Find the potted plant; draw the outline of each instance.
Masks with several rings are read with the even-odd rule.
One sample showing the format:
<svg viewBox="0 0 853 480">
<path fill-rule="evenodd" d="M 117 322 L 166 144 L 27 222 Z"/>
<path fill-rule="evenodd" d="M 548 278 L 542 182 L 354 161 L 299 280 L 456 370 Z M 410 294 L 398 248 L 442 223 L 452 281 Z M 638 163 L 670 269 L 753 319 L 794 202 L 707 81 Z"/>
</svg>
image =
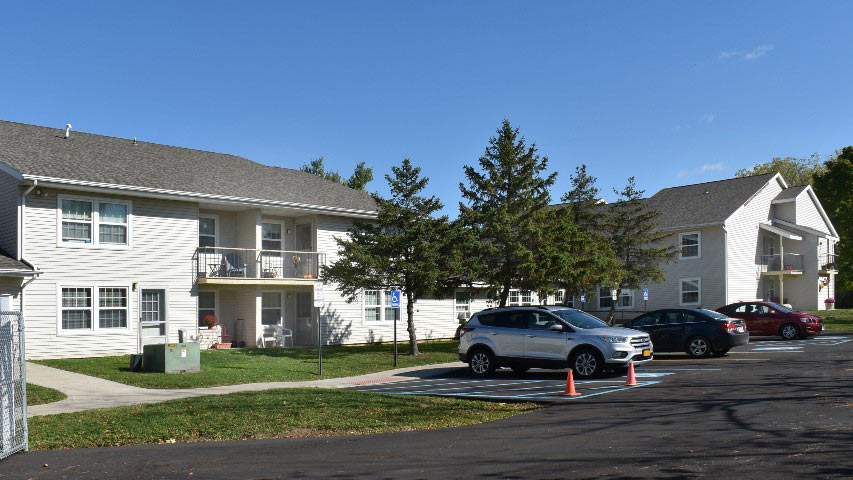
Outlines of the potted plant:
<svg viewBox="0 0 853 480">
<path fill-rule="evenodd" d="M 831 298 L 827 298 L 824 302 L 827 310 L 834 310 L 835 299 L 830 297 Z"/>
<path fill-rule="evenodd" d="M 208 330 L 213 329 L 213 328 L 216 324 L 216 319 L 215 315 L 211 314 L 207 314 L 202 317 L 202 322 L 208 326 Z"/>
</svg>

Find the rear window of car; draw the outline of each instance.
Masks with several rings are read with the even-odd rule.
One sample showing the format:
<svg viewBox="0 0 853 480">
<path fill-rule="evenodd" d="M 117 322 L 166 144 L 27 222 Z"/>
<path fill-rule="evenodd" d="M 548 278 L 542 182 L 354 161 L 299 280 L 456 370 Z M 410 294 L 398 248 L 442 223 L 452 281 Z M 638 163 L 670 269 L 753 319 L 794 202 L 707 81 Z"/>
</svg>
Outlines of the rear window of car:
<svg viewBox="0 0 853 480">
<path fill-rule="evenodd" d="M 526 325 L 525 311 L 504 311 L 478 315 L 477 319 L 481 325 L 504 328 L 524 328 Z"/>
</svg>

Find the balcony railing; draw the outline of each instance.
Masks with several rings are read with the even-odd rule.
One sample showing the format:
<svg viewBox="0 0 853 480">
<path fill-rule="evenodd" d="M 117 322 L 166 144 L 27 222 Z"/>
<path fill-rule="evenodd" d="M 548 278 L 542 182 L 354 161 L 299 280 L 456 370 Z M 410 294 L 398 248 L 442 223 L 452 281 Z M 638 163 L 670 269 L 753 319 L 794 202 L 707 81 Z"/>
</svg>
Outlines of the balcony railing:
<svg viewBox="0 0 853 480">
<path fill-rule="evenodd" d="M 818 259 L 821 271 L 837 271 L 838 267 L 837 258 L 835 254 L 821 254 Z"/>
<path fill-rule="evenodd" d="M 779 254 L 767 255 L 762 255 L 761 260 L 762 272 L 797 273 L 801 273 L 803 270 L 803 259 L 802 254 L 786 253 L 783 255 Z"/>
<path fill-rule="evenodd" d="M 317 252 L 246 249 L 215 247 L 198 247 L 193 259 L 195 278 L 218 279 L 285 279 L 314 280 L 318 279 L 320 271 L 320 266 L 325 260 L 325 255 Z"/>
</svg>

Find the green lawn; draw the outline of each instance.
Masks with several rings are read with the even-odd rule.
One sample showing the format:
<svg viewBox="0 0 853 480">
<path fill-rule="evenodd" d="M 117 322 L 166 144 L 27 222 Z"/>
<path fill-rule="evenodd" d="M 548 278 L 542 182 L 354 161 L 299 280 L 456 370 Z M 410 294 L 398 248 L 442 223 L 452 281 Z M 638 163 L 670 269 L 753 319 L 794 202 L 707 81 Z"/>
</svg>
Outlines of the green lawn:
<svg viewBox="0 0 853 480">
<path fill-rule="evenodd" d="M 311 380 L 319 379 L 317 372 L 317 350 L 308 348 L 261 348 L 252 349 L 214 350 L 201 352 L 201 372 L 188 374 L 165 374 L 133 372 L 129 370 L 129 355 L 91 358 L 42 360 L 36 363 L 137 386 L 151 388 L 189 388 L 259 382 Z M 327 347 L 323 349 L 323 378 L 349 376 L 385 370 L 393 368 L 393 349 L 391 345 L 383 345 Z M 458 360 L 456 341 L 420 343 L 421 356 L 399 355 L 398 367 L 417 366 Z M 398 345 L 401 352 L 407 349 L 408 343 Z"/>
<path fill-rule="evenodd" d="M 808 313 L 816 315 L 824 319 L 826 331 L 830 332 L 849 331 L 853 331 L 853 309 L 838 309 L 834 310 L 809 311 Z"/>
<path fill-rule="evenodd" d="M 542 407 L 531 403 L 502 403 L 445 398 L 386 395 L 344 390 L 310 389 L 285 389 L 209 396 L 169 401 L 160 403 L 36 417 L 29 419 L 30 449 L 51 449 L 161 443 L 366 434 L 462 426 L 496 420 L 537 409 Z"/>
<path fill-rule="evenodd" d="M 55 402 L 65 399 L 66 395 L 57 390 L 29 383 L 26 385 L 27 391 L 27 405 L 30 406 L 38 405 Z"/>
</svg>

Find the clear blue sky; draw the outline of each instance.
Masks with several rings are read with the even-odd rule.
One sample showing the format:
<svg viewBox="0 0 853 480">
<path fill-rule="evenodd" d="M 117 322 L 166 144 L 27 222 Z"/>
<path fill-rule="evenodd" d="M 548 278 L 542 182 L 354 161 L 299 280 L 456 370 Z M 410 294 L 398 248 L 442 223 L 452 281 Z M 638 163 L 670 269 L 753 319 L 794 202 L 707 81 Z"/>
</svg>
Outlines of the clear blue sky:
<svg viewBox="0 0 853 480">
<path fill-rule="evenodd" d="M 738 169 L 779 156 L 825 155 L 853 142 L 853 40 L 850 36 L 853 2 L 523 2 L 519 1 L 257 2 L 66 2 L 5 5 L 0 19 L 0 119 L 59 127 L 70 121 L 76 130 L 242 155 L 262 163 L 296 168 L 313 157 L 323 155 L 329 165 L 347 175 L 358 161 L 366 161 L 377 173 L 370 190 L 387 192 L 383 174 L 407 155 L 431 178 L 430 192 L 441 196 L 451 217 L 456 215 L 463 164 L 474 164 L 502 119 L 508 118 L 550 158 L 550 167 L 560 172 L 555 198 L 563 192 L 576 165 L 586 162 L 607 194 L 633 174 L 649 195 L 663 187 L 730 177 Z"/>
</svg>

